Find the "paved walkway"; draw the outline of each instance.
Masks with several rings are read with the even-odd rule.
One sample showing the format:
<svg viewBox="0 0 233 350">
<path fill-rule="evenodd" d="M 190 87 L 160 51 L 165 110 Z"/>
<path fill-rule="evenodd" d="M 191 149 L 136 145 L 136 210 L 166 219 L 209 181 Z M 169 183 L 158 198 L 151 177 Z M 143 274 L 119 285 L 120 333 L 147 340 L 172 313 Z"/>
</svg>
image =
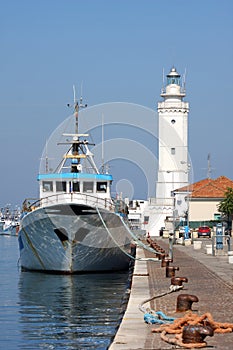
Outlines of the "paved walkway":
<svg viewBox="0 0 233 350">
<path fill-rule="evenodd" d="M 184 277 L 188 277 L 188 283 L 184 283 L 184 289 L 170 294 L 144 305 L 158 311 L 162 311 L 167 315 L 175 317 L 180 317 L 184 315 L 176 312 L 177 295 L 185 293 L 195 295 L 200 299 L 197 303 L 193 303 L 192 310 L 199 315 L 209 312 L 212 314 L 215 321 L 233 323 L 233 264 L 228 264 L 228 258 L 226 255 L 218 256 L 206 255 L 205 245 L 211 242 L 203 239 L 202 249 L 195 251 L 193 246 L 174 245 L 173 263 L 169 265 L 179 267 L 179 271 L 176 271 L 176 276 Z M 166 268 L 161 268 L 161 261 L 143 261 L 137 260 L 135 264 L 135 268 L 133 276 L 131 294 L 127 309 L 123 318 L 122 322 L 111 346 L 109 350 L 137 350 L 141 349 L 152 350 L 174 349 L 176 347 L 161 340 L 160 334 L 152 333 L 151 329 L 157 326 L 145 324 L 143 317 L 144 315 L 139 309 L 138 305 L 148 298 L 168 290 L 171 279 L 165 276 Z M 229 350 L 233 349 L 233 333 L 227 334 L 216 334 L 212 337 L 206 337 L 207 348 Z M 137 248 L 137 259 L 150 258 L 153 254 L 141 248 Z M 168 252 L 168 240 L 156 237 L 156 242 Z"/>
</svg>

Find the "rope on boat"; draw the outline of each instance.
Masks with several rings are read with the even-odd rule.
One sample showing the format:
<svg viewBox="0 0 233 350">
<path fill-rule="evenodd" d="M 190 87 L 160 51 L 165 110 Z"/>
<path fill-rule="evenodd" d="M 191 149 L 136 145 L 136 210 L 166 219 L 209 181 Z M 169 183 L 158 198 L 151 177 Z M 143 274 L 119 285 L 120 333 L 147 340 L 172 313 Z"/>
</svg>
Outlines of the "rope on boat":
<svg viewBox="0 0 233 350">
<path fill-rule="evenodd" d="M 97 206 L 95 207 L 98 214 L 104 227 L 113 241 L 119 248 L 122 252 L 132 259 L 136 261 L 155 261 L 157 262 L 158 260 L 154 258 L 136 258 L 132 255 L 124 250 L 118 243 L 112 235 L 109 230 L 99 210 Z M 127 228 L 127 226 L 121 218 L 120 215 L 119 217 L 123 223 L 126 228 Z M 153 253 L 155 253 L 155 250 L 153 250 Z"/>
<path fill-rule="evenodd" d="M 114 238 L 110 232 L 101 214 L 100 213 L 100 212 L 97 206 L 96 205 L 96 210 L 99 216 L 104 227 L 108 233 L 111 238 L 114 242 L 119 248 L 122 252 L 132 259 L 136 260 L 136 258 L 132 256 L 132 255 L 127 252 L 123 250 L 116 240 Z"/>
<path fill-rule="evenodd" d="M 157 251 L 154 249 L 146 245 L 140 240 L 137 237 L 129 228 L 126 224 L 121 216 L 119 216 L 124 226 L 131 236 L 136 242 L 138 245 L 148 251 L 153 253 L 154 254 L 162 254 L 161 252 Z M 148 258 L 145 259 L 148 260 Z"/>
</svg>

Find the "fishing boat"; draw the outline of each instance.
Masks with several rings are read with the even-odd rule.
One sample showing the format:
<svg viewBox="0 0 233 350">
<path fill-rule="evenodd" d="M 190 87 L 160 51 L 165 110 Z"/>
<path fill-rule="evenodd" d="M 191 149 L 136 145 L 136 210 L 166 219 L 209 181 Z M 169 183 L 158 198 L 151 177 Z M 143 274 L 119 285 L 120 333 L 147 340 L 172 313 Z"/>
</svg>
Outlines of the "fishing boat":
<svg viewBox="0 0 233 350">
<path fill-rule="evenodd" d="M 16 236 L 18 234 L 19 226 L 19 219 L 20 213 L 19 209 L 15 209 L 14 211 L 11 211 L 9 205 L 5 206 L 7 207 L 1 208 L 0 213 L 0 235 Z"/>
<path fill-rule="evenodd" d="M 20 263 L 23 270 L 44 271 L 44 272 L 69 274 L 87 272 L 119 271 L 128 269 L 130 260 L 131 238 L 129 229 L 126 222 L 127 214 L 127 207 L 122 200 L 112 199 L 111 192 L 112 176 L 107 172 L 99 171 L 94 161 L 94 156 L 89 148 L 92 144 L 88 140 L 89 134 L 79 134 L 79 110 L 82 105 L 81 101 L 74 100 L 74 133 L 62 134 L 67 138 L 62 143 L 67 149 L 55 171 L 38 174 L 39 190 L 39 200 L 24 201 L 18 236 L 20 255 Z"/>
<path fill-rule="evenodd" d="M 11 236 L 17 236 L 19 228 L 19 224 L 12 221 L 8 221 L 8 220 L 2 225 L 0 225 L 0 235 Z"/>
</svg>

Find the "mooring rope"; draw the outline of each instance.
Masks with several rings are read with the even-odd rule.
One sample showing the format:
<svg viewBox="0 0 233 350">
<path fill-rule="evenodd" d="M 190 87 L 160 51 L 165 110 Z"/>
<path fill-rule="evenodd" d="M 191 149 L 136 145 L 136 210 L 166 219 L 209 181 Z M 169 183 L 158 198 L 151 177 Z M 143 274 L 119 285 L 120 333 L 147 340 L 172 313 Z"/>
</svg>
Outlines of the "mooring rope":
<svg viewBox="0 0 233 350">
<path fill-rule="evenodd" d="M 115 239 L 110 232 L 99 210 L 97 206 L 96 205 L 96 210 L 101 220 L 104 227 L 108 233 L 111 238 L 114 242 L 119 248 L 122 252 L 132 259 L 136 261 L 156 261 L 157 263 L 158 259 L 156 258 L 137 258 L 132 255 L 124 250 Z M 152 251 L 155 253 L 155 250 Z M 121 218 L 120 215 L 119 218 Z M 125 227 L 127 227 L 126 224 Z M 124 223 L 123 220 L 122 222 Z"/>
<path fill-rule="evenodd" d="M 151 297 L 144 300 L 140 303 L 138 307 L 141 312 L 148 312 L 149 309 L 149 312 L 154 312 L 156 311 L 147 308 L 146 310 L 143 306 L 143 305 L 153 300 L 164 296 L 176 291 L 178 291 L 184 287 L 183 285 L 181 286 L 170 285 L 169 289 L 159 294 L 157 294 Z"/>
<path fill-rule="evenodd" d="M 210 313 L 206 313 L 200 316 L 191 312 L 190 312 L 182 317 L 175 320 L 173 324 L 161 324 L 159 328 L 152 329 L 152 333 L 161 333 L 161 339 L 170 344 L 177 345 L 186 348 L 201 348 L 206 346 L 208 344 L 204 341 L 202 342 L 184 343 L 182 337 L 183 330 L 184 326 L 190 325 L 193 326 L 197 325 L 204 326 L 207 324 L 212 328 L 214 333 L 221 333 L 221 334 L 233 332 L 233 324 L 229 323 L 222 323 L 214 321 L 213 317 Z M 171 338 L 166 334 L 175 334 L 175 338 Z"/>
<path fill-rule="evenodd" d="M 146 245 L 140 240 L 138 239 L 136 235 L 133 234 L 133 233 L 126 224 L 121 216 L 119 216 L 122 222 L 126 229 L 134 240 L 136 241 L 139 246 L 145 249 L 150 252 L 154 253 L 155 254 L 162 254 L 161 252 L 157 251 L 154 249 Z"/>
</svg>

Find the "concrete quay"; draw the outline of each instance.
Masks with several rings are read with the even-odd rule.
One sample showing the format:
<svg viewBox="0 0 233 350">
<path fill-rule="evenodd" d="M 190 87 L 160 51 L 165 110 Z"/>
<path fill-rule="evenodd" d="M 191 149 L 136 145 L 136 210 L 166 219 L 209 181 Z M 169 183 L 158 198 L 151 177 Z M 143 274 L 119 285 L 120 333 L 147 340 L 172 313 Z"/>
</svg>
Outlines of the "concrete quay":
<svg viewBox="0 0 233 350">
<path fill-rule="evenodd" d="M 145 304 L 144 307 L 149 307 L 156 311 L 161 311 L 167 315 L 176 318 L 184 316 L 185 313 L 176 312 L 177 297 L 181 294 L 189 294 L 197 296 L 200 301 L 192 303 L 192 311 L 198 315 L 202 315 L 207 312 L 211 313 L 215 321 L 222 322 L 233 323 L 233 264 L 229 264 L 227 255 L 214 256 L 206 254 L 205 246 L 211 242 L 207 239 L 202 239 L 202 245 L 201 249 L 194 249 L 193 245 L 186 246 L 178 245 L 173 245 L 173 261 L 170 266 L 179 267 L 179 271 L 176 271 L 176 276 L 188 278 L 188 283 L 184 283 L 184 288 L 179 291 L 168 294 L 160 298 L 157 298 Z M 132 280 L 132 285 L 130 297 L 128 305 L 120 326 L 109 350 L 138 350 L 140 349 L 151 350 L 175 349 L 180 347 L 164 342 L 160 337 L 160 333 L 152 333 L 151 330 L 158 327 L 157 325 L 149 325 L 144 322 L 144 314 L 139 308 L 139 304 L 152 297 L 167 291 L 171 283 L 171 278 L 167 278 L 165 272 L 167 268 L 161 267 L 161 261 L 146 261 L 147 258 L 155 257 L 152 253 L 142 248 L 138 247 L 136 256 L 135 267 Z M 224 334 L 216 334 L 212 337 L 207 336 L 204 340 L 208 343 L 206 348 L 232 350 L 233 348 L 233 333 L 228 333 Z M 155 240 L 167 253 L 169 248 L 167 239 L 156 237 Z"/>
</svg>

